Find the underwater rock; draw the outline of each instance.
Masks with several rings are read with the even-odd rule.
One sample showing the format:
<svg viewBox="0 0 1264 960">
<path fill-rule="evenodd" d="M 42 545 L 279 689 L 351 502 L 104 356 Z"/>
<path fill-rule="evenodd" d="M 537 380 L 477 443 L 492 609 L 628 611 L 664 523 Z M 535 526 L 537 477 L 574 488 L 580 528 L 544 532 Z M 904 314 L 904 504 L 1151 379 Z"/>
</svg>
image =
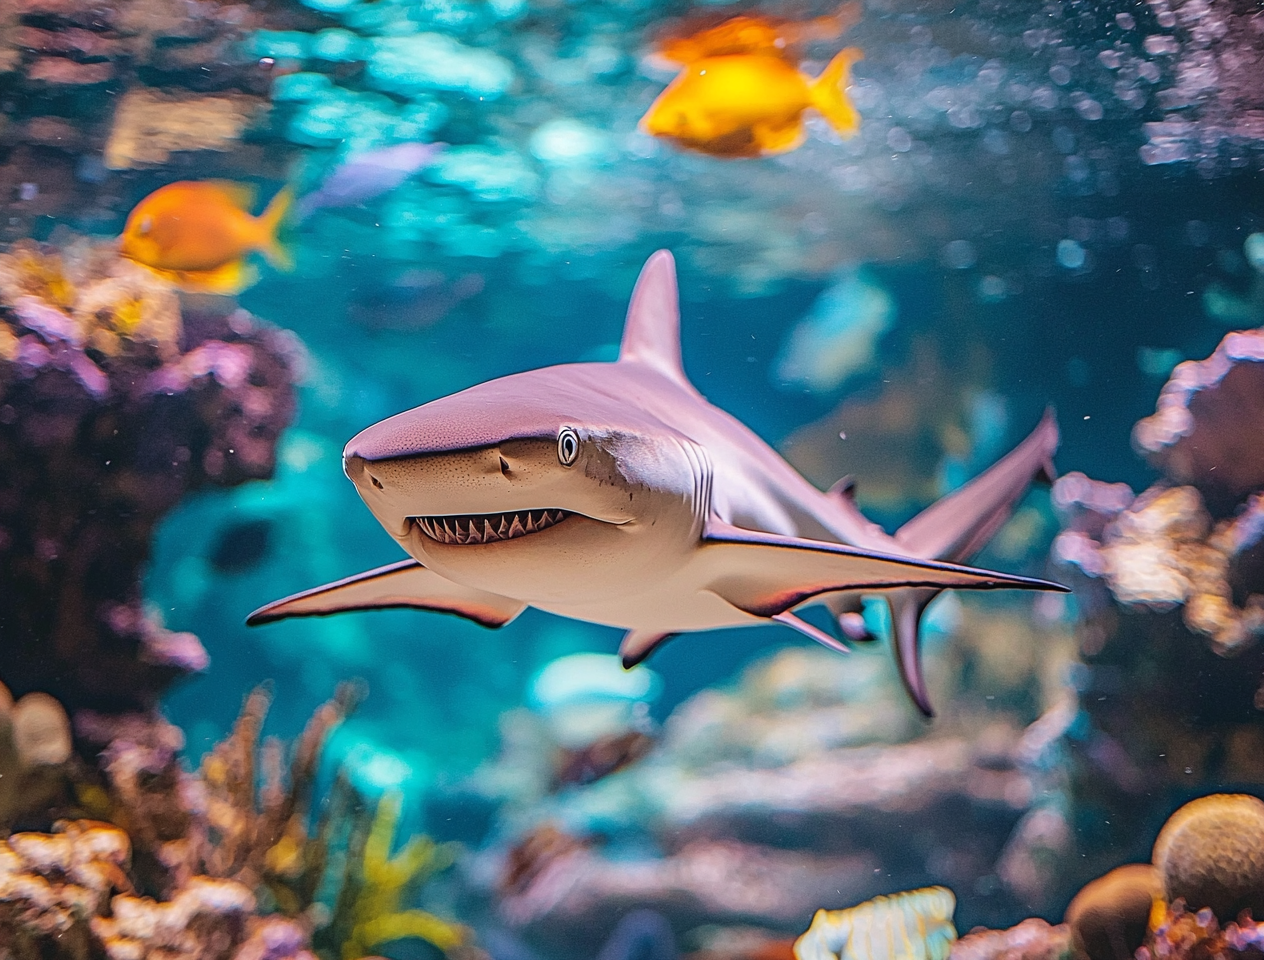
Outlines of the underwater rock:
<svg viewBox="0 0 1264 960">
<path fill-rule="evenodd" d="M 1138 451 L 1175 483 L 1194 485 L 1206 499 L 1217 517 L 1226 515 L 1250 493 L 1264 490 L 1264 448 L 1254 430 L 1264 421 L 1264 328 L 1227 334 L 1209 357 L 1200 361 L 1187 361 L 1177 365 L 1161 392 L 1153 415 L 1137 422 L 1132 436 Z"/>
<path fill-rule="evenodd" d="M 115 111 L 104 154 L 106 168 L 117 170 L 159 165 L 167 162 L 174 151 L 227 151 L 236 147 L 244 132 L 268 109 L 266 100 L 242 94 L 219 94 L 211 95 L 169 94 L 144 88 L 134 88 L 122 97 Z"/>
<path fill-rule="evenodd" d="M 1154 866 L 1147 864 L 1129 864 L 1115 869 L 1086 885 L 1071 902 L 1066 911 L 1064 922 L 1071 931 L 1075 949 L 1092 960 L 1129 960 L 1144 941 L 1149 925 L 1153 902 L 1163 895 L 1162 881 Z"/>
<path fill-rule="evenodd" d="M 155 524 L 187 491 L 208 485 L 229 486 L 272 475 L 278 436 L 294 414 L 294 385 L 300 369 L 300 350 L 291 335 L 260 326 L 245 311 L 182 310 L 174 289 L 119 257 L 112 246 L 77 243 L 61 251 L 25 243 L 0 256 L 0 490 L 0 630 L 8 652 L 0 676 L 17 693 L 40 689 L 57 697 L 72 713 L 86 706 L 105 711 L 147 708 L 174 677 L 206 666 L 206 655 L 192 634 L 170 634 L 142 609 L 138 582 Z"/>
<path fill-rule="evenodd" d="M 917 886 L 933 879 L 989 890 L 971 906 L 992 916 L 1008 916 L 1027 893 L 1008 887 L 1001 860 L 1019 843 L 1012 837 L 1031 811 L 1045 812 L 1056 795 L 1061 738 L 1078 713 L 1073 700 L 1060 701 L 1026 730 L 1006 716 L 973 716 L 962 729 L 920 737 L 914 714 L 900 700 L 881 651 L 862 649 L 845 658 L 814 648 L 790 647 L 751 666 L 731 688 L 700 691 L 673 712 L 654 751 L 636 764 L 595 783 L 550 796 L 538 769 L 552 739 L 527 735 L 521 711 L 505 715 L 505 752 L 497 763 L 481 768 L 463 789 L 500 795 L 502 834 L 517 838 L 504 853 L 492 847 L 477 874 L 489 894 L 494 884 L 506 919 L 534 939 L 574 949 L 576 930 L 598 930 L 609 915 L 633 904 L 663 911 L 678 928 L 700 923 L 728 925 L 753 918 L 780 930 L 795 922 L 805 929 L 812 906 L 858 900 L 876 893 L 874 867 L 881 866 L 881 883 Z M 757 912 L 747 902 L 760 891 L 740 892 L 720 852 L 738 859 L 744 849 L 770 872 L 768 883 L 794 883 L 798 902 L 763 900 Z M 1002 649 L 1043 646 L 1040 641 L 1018 641 L 1011 627 L 998 627 L 993 642 Z M 1043 904 L 1065 880 L 1055 875 L 1034 900 Z M 714 877 L 705 899 L 690 876 Z M 1034 853 L 1056 864 L 1063 851 L 1042 849 Z M 794 858 L 805 858 L 801 876 L 793 879 Z M 645 848 L 662 851 L 662 860 L 640 853 Z M 604 851 L 603 837 L 616 841 Z"/>
<path fill-rule="evenodd" d="M 1264 801 L 1246 794 L 1214 794 L 1194 800 L 1180 808 L 1168 819 L 1155 842 L 1153 857 L 1168 902 L 1183 900 L 1192 913 L 1208 907 L 1222 921 L 1236 920 L 1244 910 L 1264 917 Z"/>
<path fill-rule="evenodd" d="M 731 841 L 696 841 L 665 857 L 612 860 L 584 849 L 550 862 L 523 892 L 500 900 L 499 909 L 508 921 L 547 941 L 567 942 L 577 929 L 599 929 L 617 906 L 635 904 L 657 910 L 677 923 L 693 925 L 703 922 L 755 920 L 773 925 L 806 924 L 809 904 L 858 898 L 878 862 L 867 855 L 823 856 Z"/>
</svg>

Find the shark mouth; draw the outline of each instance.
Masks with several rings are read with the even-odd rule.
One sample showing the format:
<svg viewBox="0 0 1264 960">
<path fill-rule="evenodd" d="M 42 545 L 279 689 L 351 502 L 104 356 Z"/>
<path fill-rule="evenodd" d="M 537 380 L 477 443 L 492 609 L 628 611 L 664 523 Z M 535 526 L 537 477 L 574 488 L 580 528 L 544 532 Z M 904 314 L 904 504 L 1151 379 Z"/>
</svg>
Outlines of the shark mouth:
<svg viewBox="0 0 1264 960">
<path fill-rule="evenodd" d="M 554 526 L 572 515 L 569 511 L 558 509 L 542 509 L 479 515 L 416 517 L 412 520 L 427 537 L 441 544 L 483 544 L 516 539 Z"/>
</svg>

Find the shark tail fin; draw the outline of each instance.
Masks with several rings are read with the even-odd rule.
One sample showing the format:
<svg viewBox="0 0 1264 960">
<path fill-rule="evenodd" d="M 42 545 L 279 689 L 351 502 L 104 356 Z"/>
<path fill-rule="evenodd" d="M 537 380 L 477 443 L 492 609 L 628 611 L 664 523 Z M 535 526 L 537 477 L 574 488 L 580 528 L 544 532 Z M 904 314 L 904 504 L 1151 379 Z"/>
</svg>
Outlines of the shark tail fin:
<svg viewBox="0 0 1264 960">
<path fill-rule="evenodd" d="M 664 248 L 651 255 L 641 270 L 630 301 L 620 351 L 619 362 L 640 363 L 677 382 L 692 389 L 684 372 L 681 353 L 679 299 L 674 257 Z"/>
<path fill-rule="evenodd" d="M 917 558 L 964 562 L 981 548 L 1007 520 L 1033 480 L 1051 481 L 1055 475 L 1052 458 L 1059 444 L 1060 437 L 1053 409 L 1047 409 L 1039 424 L 1020 444 L 981 474 L 960 488 L 939 500 L 910 520 L 896 532 L 895 538 L 902 548 Z"/>
</svg>

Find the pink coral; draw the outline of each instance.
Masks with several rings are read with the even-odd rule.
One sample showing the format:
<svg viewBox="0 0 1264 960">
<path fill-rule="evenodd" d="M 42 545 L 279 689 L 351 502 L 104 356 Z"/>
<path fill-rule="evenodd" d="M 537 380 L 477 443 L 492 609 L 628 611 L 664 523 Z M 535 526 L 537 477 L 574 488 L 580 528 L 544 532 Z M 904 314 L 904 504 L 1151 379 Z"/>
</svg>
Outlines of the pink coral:
<svg viewBox="0 0 1264 960">
<path fill-rule="evenodd" d="M 1194 485 L 1208 498 L 1217 513 L 1224 513 L 1248 494 L 1264 488 L 1264 437 L 1256 427 L 1264 422 L 1264 328 L 1227 334 L 1209 357 L 1200 361 L 1187 361 L 1178 365 L 1160 394 L 1155 414 L 1138 422 L 1133 432 L 1134 445 L 1158 468 L 1177 483 Z"/>
</svg>

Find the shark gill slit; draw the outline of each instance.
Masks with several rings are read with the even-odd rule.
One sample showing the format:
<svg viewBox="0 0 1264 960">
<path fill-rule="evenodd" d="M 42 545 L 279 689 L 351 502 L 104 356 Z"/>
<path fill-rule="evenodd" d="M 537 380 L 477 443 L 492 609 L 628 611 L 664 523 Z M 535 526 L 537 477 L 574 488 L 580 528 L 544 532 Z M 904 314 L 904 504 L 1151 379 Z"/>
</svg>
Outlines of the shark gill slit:
<svg viewBox="0 0 1264 960">
<path fill-rule="evenodd" d="M 413 517 L 412 522 L 430 539 L 442 544 L 483 544 L 516 539 L 557 525 L 572 515 L 570 511 L 550 508 L 486 514 Z"/>
</svg>

